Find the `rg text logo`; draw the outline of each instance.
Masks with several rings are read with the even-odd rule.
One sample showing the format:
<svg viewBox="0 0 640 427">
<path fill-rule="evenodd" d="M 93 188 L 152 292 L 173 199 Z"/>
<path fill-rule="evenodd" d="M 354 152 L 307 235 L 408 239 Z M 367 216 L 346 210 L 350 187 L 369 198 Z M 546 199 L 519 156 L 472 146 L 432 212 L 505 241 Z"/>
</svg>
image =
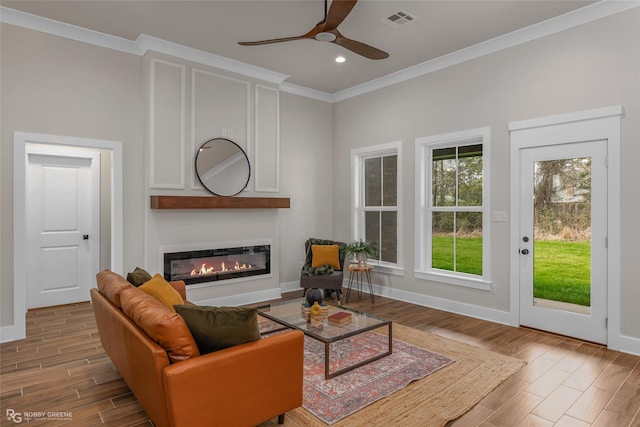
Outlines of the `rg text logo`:
<svg viewBox="0 0 640 427">
<path fill-rule="evenodd" d="M 15 423 L 21 423 L 22 421 L 22 414 L 12 409 L 7 409 L 6 412 L 6 416 L 8 420 L 12 420 Z"/>
</svg>

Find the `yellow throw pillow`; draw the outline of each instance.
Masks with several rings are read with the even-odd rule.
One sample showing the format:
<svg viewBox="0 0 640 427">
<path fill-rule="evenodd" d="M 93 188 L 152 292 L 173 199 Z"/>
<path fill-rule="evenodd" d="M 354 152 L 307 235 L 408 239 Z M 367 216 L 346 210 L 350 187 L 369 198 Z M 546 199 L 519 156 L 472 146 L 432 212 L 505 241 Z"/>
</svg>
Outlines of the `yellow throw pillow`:
<svg viewBox="0 0 640 427">
<path fill-rule="evenodd" d="M 316 268 L 325 265 L 331 265 L 335 271 L 341 269 L 339 258 L 339 245 L 311 245 L 312 253 L 312 268 Z"/>
<path fill-rule="evenodd" d="M 175 312 L 174 305 L 179 305 L 184 304 L 184 300 L 178 292 L 159 274 L 155 274 L 152 279 L 139 286 L 139 289 L 145 292 L 145 293 L 154 297 L 171 310 Z"/>
</svg>

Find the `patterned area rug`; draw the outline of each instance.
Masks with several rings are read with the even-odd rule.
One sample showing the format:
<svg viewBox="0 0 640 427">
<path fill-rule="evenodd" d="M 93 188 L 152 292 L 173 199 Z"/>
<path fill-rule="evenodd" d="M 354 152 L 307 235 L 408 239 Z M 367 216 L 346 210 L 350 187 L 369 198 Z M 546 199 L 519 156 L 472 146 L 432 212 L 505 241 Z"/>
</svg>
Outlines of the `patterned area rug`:
<svg viewBox="0 0 640 427">
<path fill-rule="evenodd" d="M 521 368 L 526 362 L 479 347 L 394 323 L 393 327 L 394 345 L 399 349 L 398 340 L 435 353 L 455 361 L 449 365 L 413 382 L 384 398 L 377 400 L 335 423 L 333 427 L 376 427 L 380 426 L 433 427 L 443 427 L 450 421 L 459 417 L 468 411 L 484 397 Z M 322 427 L 328 425 L 303 406 L 287 412 L 285 420 L 285 427 Z M 276 417 L 259 425 L 259 427 L 274 427 L 278 426 Z"/>
<path fill-rule="evenodd" d="M 453 360 L 428 351 L 396 339 L 393 343 L 393 354 L 372 362 L 331 379 L 325 381 L 324 370 L 324 344 L 314 339 L 305 336 L 305 350 L 303 407 L 326 423 L 330 425 L 382 398 L 386 397 L 403 388 L 413 381 L 420 379 L 450 364 Z M 330 348 L 330 373 L 354 364 L 363 360 L 385 352 L 388 344 L 388 337 L 374 332 L 367 332 L 332 344 Z"/>
</svg>

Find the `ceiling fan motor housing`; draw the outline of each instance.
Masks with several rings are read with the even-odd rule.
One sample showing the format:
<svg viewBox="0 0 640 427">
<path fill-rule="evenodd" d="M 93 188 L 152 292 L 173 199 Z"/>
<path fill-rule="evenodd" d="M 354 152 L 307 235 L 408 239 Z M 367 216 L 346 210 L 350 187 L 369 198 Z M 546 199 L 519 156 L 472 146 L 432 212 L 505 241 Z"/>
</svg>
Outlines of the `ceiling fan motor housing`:
<svg viewBox="0 0 640 427">
<path fill-rule="evenodd" d="M 336 35 L 330 32 L 321 32 L 315 35 L 315 39 L 319 41 L 329 42 L 333 42 L 336 38 Z"/>
</svg>

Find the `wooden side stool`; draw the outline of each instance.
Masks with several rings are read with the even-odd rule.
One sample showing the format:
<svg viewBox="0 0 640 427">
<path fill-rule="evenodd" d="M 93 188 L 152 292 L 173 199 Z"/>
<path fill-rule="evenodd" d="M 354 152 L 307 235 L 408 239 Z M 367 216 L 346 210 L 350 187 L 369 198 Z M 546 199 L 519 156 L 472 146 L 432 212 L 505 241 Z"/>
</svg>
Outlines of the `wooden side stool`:
<svg viewBox="0 0 640 427">
<path fill-rule="evenodd" d="M 370 273 L 373 269 L 373 266 L 368 265 L 350 264 L 348 267 L 349 274 L 348 289 L 347 288 L 346 303 L 348 304 L 350 295 L 352 288 L 354 277 L 354 275 L 357 281 L 358 293 L 359 298 L 362 294 L 362 277 L 364 273 L 364 275 L 369 287 L 369 291 L 372 304 L 374 301 L 374 296 L 371 279 Z"/>
</svg>

